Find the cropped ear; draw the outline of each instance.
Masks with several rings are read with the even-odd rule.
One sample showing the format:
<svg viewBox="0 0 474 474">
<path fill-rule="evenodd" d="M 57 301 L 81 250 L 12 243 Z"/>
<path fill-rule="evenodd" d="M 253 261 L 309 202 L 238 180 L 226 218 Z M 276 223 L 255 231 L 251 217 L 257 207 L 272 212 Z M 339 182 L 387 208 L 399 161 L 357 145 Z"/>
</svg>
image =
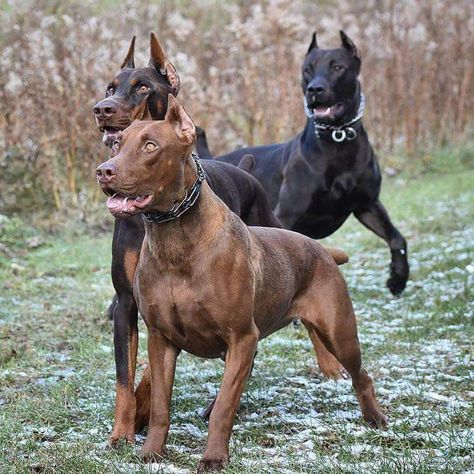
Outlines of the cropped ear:
<svg viewBox="0 0 474 474">
<path fill-rule="evenodd" d="M 150 67 L 154 67 L 167 81 L 171 86 L 173 95 L 177 97 L 180 87 L 180 81 L 179 76 L 173 64 L 169 62 L 160 43 L 153 32 L 150 35 L 150 61 L 149 63 Z"/>
<path fill-rule="evenodd" d="M 128 52 L 124 60 L 121 65 L 121 69 L 128 68 L 135 68 L 134 57 L 134 51 L 136 36 L 133 36 Z"/>
<path fill-rule="evenodd" d="M 308 55 L 313 49 L 318 48 L 317 41 L 317 37 L 316 32 L 313 32 L 312 39 L 309 47 L 306 54 Z"/>
<path fill-rule="evenodd" d="M 351 39 L 347 36 L 343 30 L 340 30 L 340 34 L 342 45 L 342 46 L 352 54 L 352 56 L 360 62 L 361 60 L 360 54 L 357 48 Z"/>
<path fill-rule="evenodd" d="M 191 146 L 195 141 L 196 135 L 196 131 L 194 123 L 183 107 L 179 103 L 175 97 L 171 93 L 168 96 L 168 107 L 165 118 L 165 121 L 171 124 L 178 138 L 182 141 L 190 144 Z"/>
</svg>

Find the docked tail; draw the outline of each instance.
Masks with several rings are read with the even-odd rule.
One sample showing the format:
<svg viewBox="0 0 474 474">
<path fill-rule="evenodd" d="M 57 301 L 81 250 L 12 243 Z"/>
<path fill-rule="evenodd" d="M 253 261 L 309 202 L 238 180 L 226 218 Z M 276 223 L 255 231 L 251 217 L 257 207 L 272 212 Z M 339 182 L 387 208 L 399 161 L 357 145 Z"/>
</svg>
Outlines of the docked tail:
<svg viewBox="0 0 474 474">
<path fill-rule="evenodd" d="M 334 248 L 326 247 L 326 250 L 330 253 L 337 265 L 341 265 L 346 263 L 350 260 L 349 259 L 348 255 L 343 251 L 339 249 Z"/>
</svg>

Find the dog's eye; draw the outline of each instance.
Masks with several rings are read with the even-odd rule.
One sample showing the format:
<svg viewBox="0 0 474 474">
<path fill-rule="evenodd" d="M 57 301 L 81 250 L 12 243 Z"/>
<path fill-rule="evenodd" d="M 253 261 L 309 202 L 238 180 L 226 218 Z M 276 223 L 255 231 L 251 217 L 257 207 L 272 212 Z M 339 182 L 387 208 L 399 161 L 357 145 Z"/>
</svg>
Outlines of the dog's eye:
<svg viewBox="0 0 474 474">
<path fill-rule="evenodd" d="M 303 72 L 305 73 L 303 74 L 311 74 L 312 72 L 312 68 L 311 66 L 307 66 L 308 67 L 305 67 Z"/>
<path fill-rule="evenodd" d="M 147 143 L 146 141 L 145 147 L 146 151 L 153 151 L 157 149 L 157 145 L 154 143 L 150 141 L 148 141 Z"/>
<path fill-rule="evenodd" d="M 114 87 L 109 87 L 106 92 L 106 96 L 108 96 L 113 95 L 115 91 Z"/>
<path fill-rule="evenodd" d="M 150 88 L 146 85 L 141 85 L 138 90 L 138 92 L 143 93 L 144 93 L 148 92 Z"/>
<path fill-rule="evenodd" d="M 333 70 L 336 72 L 341 72 L 344 68 L 345 67 L 341 65 L 337 65 L 337 64 L 333 66 Z"/>
</svg>

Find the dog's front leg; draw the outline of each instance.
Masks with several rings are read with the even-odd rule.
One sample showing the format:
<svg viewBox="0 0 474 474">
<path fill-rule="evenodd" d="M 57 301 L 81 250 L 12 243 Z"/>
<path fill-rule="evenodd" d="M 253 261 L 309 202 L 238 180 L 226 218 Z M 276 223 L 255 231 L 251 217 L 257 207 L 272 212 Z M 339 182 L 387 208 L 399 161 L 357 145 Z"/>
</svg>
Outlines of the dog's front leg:
<svg viewBox="0 0 474 474">
<path fill-rule="evenodd" d="M 170 405 L 176 365 L 176 360 L 180 350 L 159 330 L 149 326 L 148 329 L 148 353 L 150 368 L 151 394 L 150 407 L 150 415 L 147 438 L 141 452 L 142 458 L 146 460 L 153 460 L 163 456 L 170 423 Z"/>
<path fill-rule="evenodd" d="M 118 295 L 118 300 L 114 309 L 114 340 L 116 371 L 116 392 L 114 426 L 113 431 L 110 437 L 110 444 L 114 444 L 119 440 L 123 439 L 133 444 L 135 440 L 135 422 L 136 404 L 134 392 L 134 387 L 138 340 L 138 327 L 137 323 L 138 311 L 136 303 L 131 292 L 125 291 L 121 291 Z"/>
<path fill-rule="evenodd" d="M 283 178 L 279 193 L 278 202 L 274 209 L 274 213 L 285 229 L 292 229 L 298 220 L 310 206 L 312 197 L 318 182 L 309 164 L 300 156 L 296 156 L 288 163 L 283 173 Z"/>
<path fill-rule="evenodd" d="M 388 214 L 381 202 L 377 200 L 373 205 L 367 208 L 354 212 L 357 219 L 365 226 L 387 242 L 391 252 L 390 278 L 387 281 L 387 286 L 393 295 L 398 295 L 404 290 L 409 274 L 409 268 L 407 250 L 407 244 L 405 239 L 392 223 Z"/>
<path fill-rule="evenodd" d="M 203 457 L 199 463 L 197 473 L 223 469 L 229 460 L 229 450 L 228 445 L 234 419 L 246 381 L 251 370 L 258 340 L 258 332 L 256 328 L 251 332 L 245 335 L 236 336 L 229 345 L 226 354 L 225 369 L 222 384 L 210 417 L 207 447 Z"/>
</svg>

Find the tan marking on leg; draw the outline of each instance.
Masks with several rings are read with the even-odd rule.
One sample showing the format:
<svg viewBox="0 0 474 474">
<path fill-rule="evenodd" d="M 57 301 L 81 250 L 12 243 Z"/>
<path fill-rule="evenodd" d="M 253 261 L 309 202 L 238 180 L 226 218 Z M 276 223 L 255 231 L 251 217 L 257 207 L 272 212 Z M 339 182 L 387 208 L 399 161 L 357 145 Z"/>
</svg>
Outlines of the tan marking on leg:
<svg viewBox="0 0 474 474">
<path fill-rule="evenodd" d="M 120 440 L 123 439 L 128 442 L 134 444 L 135 442 L 135 434 L 134 427 L 136 406 L 135 399 L 132 391 L 131 394 L 129 389 L 117 382 L 116 386 L 115 417 L 114 428 L 109 441 L 111 445 L 113 445 Z"/>
<path fill-rule="evenodd" d="M 132 328 L 128 343 L 128 385 L 126 386 L 117 381 L 116 386 L 116 401 L 115 406 L 114 427 L 110 439 L 111 446 L 121 439 L 125 439 L 128 442 L 135 443 L 135 425 L 137 405 L 134 390 L 137 352 L 138 348 L 138 328 Z"/>
<path fill-rule="evenodd" d="M 133 282 L 136 269 L 138 263 L 139 255 L 138 251 L 130 249 L 126 249 L 124 256 L 124 266 L 127 279 L 131 286 L 133 286 Z"/>
</svg>

